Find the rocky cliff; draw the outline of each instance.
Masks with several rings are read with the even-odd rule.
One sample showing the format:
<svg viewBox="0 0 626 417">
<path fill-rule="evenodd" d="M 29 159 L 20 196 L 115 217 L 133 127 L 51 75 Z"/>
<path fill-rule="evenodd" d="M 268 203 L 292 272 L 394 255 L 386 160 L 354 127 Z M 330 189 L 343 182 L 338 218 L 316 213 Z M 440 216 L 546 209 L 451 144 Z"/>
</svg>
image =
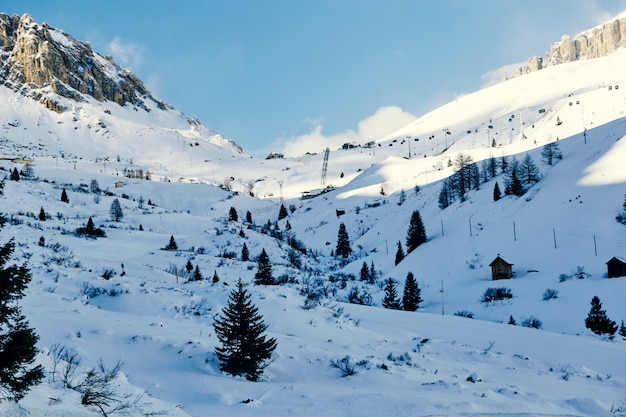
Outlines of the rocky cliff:
<svg viewBox="0 0 626 417">
<path fill-rule="evenodd" d="M 621 14 L 613 20 L 581 33 L 572 39 L 569 35 L 564 35 L 560 41 L 553 44 L 550 49 L 543 58 L 536 56 L 529 59 L 527 66 L 520 67 L 517 73 L 513 74 L 513 77 L 540 70 L 547 67 L 577 60 L 599 58 L 607 55 L 626 45 L 626 14 Z"/>
<path fill-rule="evenodd" d="M 12 89 L 32 96 L 51 109 L 60 112 L 64 111 L 51 94 L 46 94 L 50 89 L 58 95 L 78 101 L 84 100 L 84 95 L 90 96 L 99 101 L 112 101 L 122 106 L 129 103 L 145 109 L 144 100 L 152 100 L 164 108 L 164 104 L 154 99 L 138 77 L 115 64 L 110 56 L 104 56 L 94 52 L 89 44 L 75 39 L 65 32 L 55 29 L 44 23 L 40 25 L 28 14 L 21 16 L 0 14 L 0 83 Z"/>
</svg>

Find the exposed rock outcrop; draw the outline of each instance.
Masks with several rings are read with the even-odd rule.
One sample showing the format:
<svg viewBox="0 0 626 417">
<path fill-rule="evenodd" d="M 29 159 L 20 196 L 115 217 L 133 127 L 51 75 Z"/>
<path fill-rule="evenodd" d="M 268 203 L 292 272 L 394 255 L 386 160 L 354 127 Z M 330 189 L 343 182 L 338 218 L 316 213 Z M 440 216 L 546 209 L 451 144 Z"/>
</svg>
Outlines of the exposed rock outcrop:
<svg viewBox="0 0 626 417">
<path fill-rule="evenodd" d="M 109 100 L 123 106 L 129 103 L 147 110 L 144 100 L 149 99 L 164 107 L 163 103 L 158 102 L 144 86 L 140 79 L 131 72 L 116 65 L 111 57 L 101 55 L 93 51 L 89 44 L 77 40 L 65 32 L 53 28 L 46 24 L 40 25 L 28 14 L 11 17 L 5 14 L 0 14 L 0 82 L 17 91 L 27 86 L 34 90 L 49 87 L 58 95 L 81 102 L 86 94 L 100 101 Z M 56 111 L 63 111 L 54 100 L 40 91 L 31 91 L 30 94 L 41 101 L 46 107 Z"/>
<path fill-rule="evenodd" d="M 560 41 L 553 44 L 550 49 L 546 54 L 544 59 L 536 56 L 529 59 L 529 64 L 520 68 L 517 73 L 511 76 L 514 77 L 540 70 L 547 67 L 584 59 L 590 59 L 602 57 L 612 53 L 626 45 L 626 14 L 622 14 L 610 21 L 579 34 L 573 40 L 569 35 L 564 35 Z"/>
</svg>

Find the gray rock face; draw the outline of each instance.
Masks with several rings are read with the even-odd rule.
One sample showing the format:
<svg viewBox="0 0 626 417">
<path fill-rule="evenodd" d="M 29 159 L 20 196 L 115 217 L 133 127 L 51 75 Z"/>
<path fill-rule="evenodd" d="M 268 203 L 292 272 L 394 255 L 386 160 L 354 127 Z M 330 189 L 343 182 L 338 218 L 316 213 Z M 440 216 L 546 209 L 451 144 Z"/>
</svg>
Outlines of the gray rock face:
<svg viewBox="0 0 626 417">
<path fill-rule="evenodd" d="M 5 14 L 0 14 L 0 82 L 17 91 L 26 86 L 33 90 L 29 93 L 56 112 L 64 110 L 40 89 L 48 86 L 58 95 L 81 102 L 86 94 L 100 101 L 110 100 L 123 106 L 129 103 L 147 110 L 143 100 L 150 99 L 164 108 L 164 104 L 154 99 L 138 77 L 131 72 L 116 65 L 111 57 L 101 55 L 93 51 L 89 44 L 75 39 L 65 32 L 52 28 L 46 24 L 40 25 L 28 14 L 10 17 Z"/>
<path fill-rule="evenodd" d="M 520 68 L 511 78 L 540 70 L 547 67 L 584 59 L 590 59 L 602 57 L 612 53 L 626 45 L 626 18 L 620 17 L 577 35 L 574 39 L 567 35 L 562 36 L 561 41 L 554 43 L 546 54 L 544 59 L 537 57 L 529 58 L 529 64 Z"/>
</svg>

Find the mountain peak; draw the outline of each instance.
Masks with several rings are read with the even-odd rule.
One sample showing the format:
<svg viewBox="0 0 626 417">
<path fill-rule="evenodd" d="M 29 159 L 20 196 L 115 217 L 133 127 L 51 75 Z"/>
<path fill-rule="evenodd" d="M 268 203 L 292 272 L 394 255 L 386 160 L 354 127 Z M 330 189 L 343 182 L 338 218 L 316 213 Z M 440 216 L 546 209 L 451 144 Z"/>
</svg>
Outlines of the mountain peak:
<svg viewBox="0 0 626 417">
<path fill-rule="evenodd" d="M 107 100 L 123 106 L 129 103 L 147 110 L 144 100 L 152 100 L 162 109 L 166 105 L 154 98 L 135 74 L 119 67 L 111 57 L 94 52 L 89 43 L 76 40 L 70 35 L 47 24 L 38 24 L 30 14 L 10 17 L 5 14 L 0 14 L 0 82 L 15 91 L 25 92 L 25 87 L 29 90 L 27 94 L 32 96 L 54 111 L 63 112 L 63 107 L 50 95 L 50 91 L 80 103 L 87 95 L 101 102 Z"/>
</svg>

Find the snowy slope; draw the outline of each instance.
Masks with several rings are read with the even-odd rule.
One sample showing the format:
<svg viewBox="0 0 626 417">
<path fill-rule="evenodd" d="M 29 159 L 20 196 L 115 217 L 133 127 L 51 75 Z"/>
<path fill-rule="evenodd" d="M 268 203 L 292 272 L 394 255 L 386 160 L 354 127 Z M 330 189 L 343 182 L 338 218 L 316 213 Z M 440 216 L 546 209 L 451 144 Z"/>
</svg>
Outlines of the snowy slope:
<svg viewBox="0 0 626 417">
<path fill-rule="evenodd" d="M 18 404 L 0 403 L 0 416 L 95 416 L 98 410 L 81 407 L 79 395 L 54 379 L 51 350 L 60 344 L 80 354 L 82 371 L 102 360 L 107 364 L 124 361 L 119 391 L 139 400 L 129 415 L 219 416 L 468 416 L 603 416 L 626 415 L 625 339 L 596 336 L 583 326 L 593 295 L 599 296 L 608 315 L 619 323 L 626 318 L 626 278 L 606 279 L 606 262 L 613 256 L 626 257 L 625 226 L 615 221 L 626 193 L 624 99 L 625 50 L 608 57 L 553 67 L 461 97 L 369 147 L 331 151 L 326 182 L 338 188 L 314 199 L 299 200 L 300 192 L 321 187 L 322 154 L 274 160 L 243 159 L 229 143 L 177 112 L 152 109 L 151 113 L 86 101 L 60 116 L 0 86 L 1 142 L 3 156 L 31 158 L 36 179 L 6 182 L 1 210 L 10 220 L 0 234 L 0 243 L 16 236 L 16 262 L 27 262 L 34 275 L 22 308 L 40 337 L 38 361 L 46 366 L 46 379 Z M 217 342 L 212 324 L 239 277 L 246 283 L 279 346 L 260 383 L 253 383 L 221 373 L 213 351 Z M 491 156 L 532 157 L 543 176 L 521 199 L 509 196 L 493 202 L 494 183 L 504 189 L 501 173 L 442 211 L 436 203 L 442 180 L 454 172 L 448 165 L 461 152 L 479 161 Z M 417 313 L 382 309 L 383 283 L 392 277 L 401 288 L 408 271 L 415 273 L 424 301 Z M 404 243 L 411 212 L 420 210 L 429 240 L 395 266 L 396 242 Z M 239 260 L 245 242 L 253 259 L 266 248 L 276 275 L 288 283 L 271 287 L 252 286 L 256 262 Z M 289 246 L 261 228 L 276 221 L 281 195 L 292 212 L 277 224 L 307 247 L 307 255 L 296 255 L 302 266 L 295 268 Z M 341 221 L 347 226 L 354 255 L 346 265 L 331 256 Z M 499 254 L 514 265 L 515 279 L 493 282 L 488 264 Z M 551 167 L 541 160 L 542 145 L 557 140 L 564 158 Z M 479 301 L 487 288 L 510 287 L 511 300 L 486 304 Z M 108 236 L 94 240 L 73 235 L 90 217 Z M 374 264 L 379 275 L 375 285 L 358 280 L 362 263 Z M 348 357 L 356 374 L 345 378 L 329 364 Z M 371 296 L 371 306 L 348 304 L 348 294 L 355 289 Z M 153 181 L 124 178 L 125 168 L 152 171 Z M 115 197 L 120 201 L 125 215 L 119 224 L 110 220 L 109 209 Z M 186 261 L 198 266 L 206 280 L 187 283 Z M 325 294 L 314 308 L 305 308 L 305 295 L 314 288 Z M 542 322 L 541 330 L 506 324 L 512 315 L 518 324 L 533 317 Z M 1 172 L 24 168 L 20 163 L 0 159 Z M 583 268 L 587 276 L 560 282 L 560 276 Z M 93 179 L 109 194 L 95 194 L 89 190 Z M 237 209 L 240 221 L 226 221 L 230 206 Z M 172 235 L 180 250 L 162 251 Z M 547 288 L 558 291 L 557 299 L 542 300 Z M 68 190 L 69 204 L 60 202 L 62 188 Z M 37 217 L 42 207 L 49 216 L 44 222 Z M 454 315 L 471 311 L 475 320 Z M 219 188 L 226 178 L 233 191 Z M 398 204 L 401 190 L 406 191 L 406 202 Z M 254 224 L 242 222 L 249 210 Z M 338 219 L 336 209 L 347 211 Z"/>
</svg>

